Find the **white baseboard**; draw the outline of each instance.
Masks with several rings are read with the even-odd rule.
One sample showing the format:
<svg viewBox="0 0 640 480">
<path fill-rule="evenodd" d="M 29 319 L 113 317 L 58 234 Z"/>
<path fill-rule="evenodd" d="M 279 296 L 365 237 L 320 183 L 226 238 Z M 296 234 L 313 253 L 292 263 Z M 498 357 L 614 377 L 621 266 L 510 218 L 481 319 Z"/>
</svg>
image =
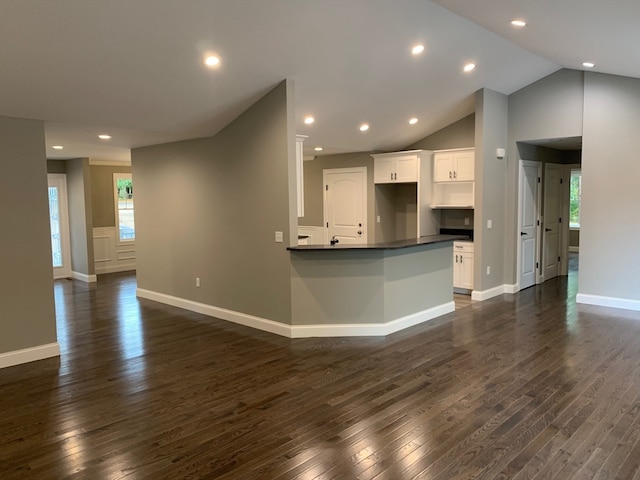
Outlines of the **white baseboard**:
<svg viewBox="0 0 640 480">
<path fill-rule="evenodd" d="M 517 284 L 505 284 L 503 285 L 504 289 L 504 293 L 510 294 L 514 294 L 520 291 L 519 284 L 515 283 Z"/>
<path fill-rule="evenodd" d="M 454 311 L 456 306 L 453 301 L 410 315 L 382 324 L 351 324 L 289 325 L 242 313 L 156 292 L 138 288 L 136 292 L 137 297 L 144 298 L 235 323 L 290 338 L 357 336 L 384 336 L 435 318 Z"/>
<path fill-rule="evenodd" d="M 594 305 L 615 308 L 638 311 L 640 311 L 640 300 L 625 299 L 621 298 L 584 294 L 578 293 L 576 296 L 576 303 Z"/>
<path fill-rule="evenodd" d="M 500 285 L 496 287 L 482 291 L 473 290 L 471 296 L 473 300 L 479 301 L 483 301 L 497 296 L 505 293 L 505 285 Z"/>
<path fill-rule="evenodd" d="M 129 271 L 136 270 L 136 266 L 135 261 L 128 264 L 112 265 L 100 266 L 97 262 L 95 267 L 96 271 L 96 275 Z"/>
<path fill-rule="evenodd" d="M 452 301 L 447 303 L 391 321 L 380 324 L 331 324 L 309 325 L 295 325 L 291 326 L 291 338 L 328 337 L 371 336 L 385 336 L 430 320 L 448 313 L 455 311 L 455 303 Z"/>
<path fill-rule="evenodd" d="M 189 300 L 160 293 L 148 290 L 137 288 L 136 293 L 137 297 L 148 299 L 198 313 L 221 319 L 283 336 L 290 337 L 291 326 L 270 320 L 234 311 Z"/>
<path fill-rule="evenodd" d="M 4 353 L 0 353 L 0 369 L 21 364 L 53 357 L 60 355 L 60 348 L 58 342 L 53 342 L 55 343 L 46 344 L 19 350 Z"/>
<path fill-rule="evenodd" d="M 97 275 L 89 275 L 78 272 L 73 271 L 71 276 L 75 279 L 86 282 L 87 283 L 93 283 L 97 282 Z"/>
<path fill-rule="evenodd" d="M 579 253 L 579 246 L 569 246 L 568 249 L 569 252 L 574 253 Z"/>
</svg>

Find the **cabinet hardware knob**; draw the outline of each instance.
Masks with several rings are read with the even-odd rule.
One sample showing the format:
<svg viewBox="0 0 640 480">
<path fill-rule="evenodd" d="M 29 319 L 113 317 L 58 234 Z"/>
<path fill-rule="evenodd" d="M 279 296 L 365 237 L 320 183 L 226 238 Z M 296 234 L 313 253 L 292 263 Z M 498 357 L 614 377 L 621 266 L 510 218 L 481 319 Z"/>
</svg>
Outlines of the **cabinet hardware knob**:
<svg viewBox="0 0 640 480">
<path fill-rule="evenodd" d="M 390 173 L 390 179 L 393 180 L 393 173 Z"/>
</svg>

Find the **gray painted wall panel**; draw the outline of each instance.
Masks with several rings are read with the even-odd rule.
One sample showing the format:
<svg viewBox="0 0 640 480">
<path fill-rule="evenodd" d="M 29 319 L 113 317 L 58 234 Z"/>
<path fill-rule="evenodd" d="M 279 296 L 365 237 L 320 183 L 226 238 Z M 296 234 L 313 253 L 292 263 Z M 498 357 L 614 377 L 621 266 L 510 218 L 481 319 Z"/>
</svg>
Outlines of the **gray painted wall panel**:
<svg viewBox="0 0 640 480">
<path fill-rule="evenodd" d="M 287 105 L 287 86 L 284 81 L 214 137 L 134 149 L 132 153 L 133 174 L 136 184 L 137 272 L 138 284 L 141 288 L 288 324 L 291 318 L 291 289 L 288 245 L 290 214 L 289 155 L 295 152 L 295 138 L 289 134 L 290 112 Z M 274 243 L 274 231 L 283 231 L 285 243 Z M 201 278 L 201 288 L 195 286 L 195 277 Z"/>
<path fill-rule="evenodd" d="M 71 246 L 72 270 L 85 275 L 95 275 L 93 244 L 93 237 L 90 173 L 89 159 L 83 158 L 70 160 L 67 163 L 67 182 L 69 209 L 69 221 Z"/>
<path fill-rule="evenodd" d="M 53 281 L 47 186 L 47 169 L 43 121 L 0 117 L 0 161 L 6 173 L 0 177 L 0 222 L 2 230 L 0 237 L 0 353 L 4 353 L 56 342 L 56 325 L 53 295 Z"/>
<path fill-rule="evenodd" d="M 126 166 L 90 165 L 91 192 L 92 208 L 92 221 L 93 227 L 111 227 L 115 226 L 115 211 L 114 196 L 113 173 L 131 173 L 131 166 Z"/>
</svg>

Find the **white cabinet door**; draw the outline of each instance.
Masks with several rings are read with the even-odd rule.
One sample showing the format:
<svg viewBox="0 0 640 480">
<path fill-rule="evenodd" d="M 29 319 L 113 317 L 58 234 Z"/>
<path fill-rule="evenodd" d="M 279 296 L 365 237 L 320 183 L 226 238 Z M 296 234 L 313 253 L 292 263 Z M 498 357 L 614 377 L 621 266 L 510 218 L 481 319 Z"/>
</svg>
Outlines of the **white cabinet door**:
<svg viewBox="0 0 640 480">
<path fill-rule="evenodd" d="M 390 157 L 387 158 L 376 158 L 374 161 L 374 183 L 378 184 L 383 183 L 394 183 L 395 164 L 394 159 Z"/>
<path fill-rule="evenodd" d="M 436 153 L 434 156 L 434 182 L 448 182 L 453 181 L 453 154 L 449 153 Z"/>
<path fill-rule="evenodd" d="M 454 181 L 474 181 L 474 153 L 469 151 L 460 153 L 454 155 Z"/>
<path fill-rule="evenodd" d="M 406 156 L 404 157 L 400 157 L 396 159 L 396 169 L 394 177 L 394 181 L 401 183 L 412 183 L 418 181 L 418 165 L 417 156 Z"/>
<path fill-rule="evenodd" d="M 474 247 L 472 242 L 454 242 L 453 252 L 454 288 L 473 290 L 474 264 Z"/>
</svg>

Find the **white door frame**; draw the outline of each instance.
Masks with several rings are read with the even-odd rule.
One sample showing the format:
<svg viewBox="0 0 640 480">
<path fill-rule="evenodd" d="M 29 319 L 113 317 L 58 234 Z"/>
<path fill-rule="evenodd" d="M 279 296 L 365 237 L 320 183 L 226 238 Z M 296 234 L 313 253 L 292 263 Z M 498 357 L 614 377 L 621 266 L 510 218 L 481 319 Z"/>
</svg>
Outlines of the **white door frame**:
<svg viewBox="0 0 640 480">
<path fill-rule="evenodd" d="M 541 179 L 542 172 L 542 166 L 541 162 L 520 159 L 518 169 L 518 216 L 516 236 L 517 256 L 516 260 L 517 266 L 516 291 L 521 291 L 521 279 L 522 269 L 521 265 L 522 259 L 522 252 L 520 234 L 522 230 L 522 208 L 523 194 L 521 181 L 523 173 L 523 167 L 526 166 L 536 167 L 538 170 L 538 178 Z M 540 179 L 537 183 L 536 222 L 537 224 L 536 231 L 536 263 L 538 267 L 536 270 L 536 284 L 541 283 L 540 270 L 540 246 L 541 242 L 540 235 L 540 225 L 541 221 L 540 217 L 541 203 L 541 181 Z"/>
<path fill-rule="evenodd" d="M 336 173 L 362 173 L 364 182 L 362 191 L 363 197 L 363 215 L 365 223 L 363 230 L 363 243 L 367 243 L 368 239 L 368 227 L 367 223 L 368 215 L 367 190 L 368 190 L 367 179 L 367 167 L 345 167 L 347 168 L 323 169 L 323 219 L 324 241 L 325 245 L 329 243 L 328 229 L 327 226 L 328 221 L 327 210 L 327 192 L 324 188 L 324 185 L 327 185 L 327 174 Z"/>
<path fill-rule="evenodd" d="M 564 201 L 566 185 L 565 176 L 565 167 L 561 164 L 549 162 L 544 164 L 544 173 L 543 182 L 544 186 L 543 195 L 544 198 L 543 203 L 544 207 L 543 218 L 544 221 L 542 226 L 541 233 L 542 242 L 540 260 L 541 258 L 540 281 L 543 282 L 553 277 L 547 278 L 545 268 L 547 253 L 549 246 L 547 241 L 546 228 L 550 221 L 555 223 L 556 214 L 559 214 L 562 221 L 558 226 L 557 252 L 561 259 L 556 266 L 557 276 L 562 275 L 562 262 L 566 263 L 566 259 L 567 255 L 564 249 L 564 227 L 568 220 L 568 216 L 564 214 Z M 549 170 L 554 168 L 558 172 L 561 183 L 559 198 L 557 199 L 559 211 L 555 212 L 552 219 L 546 218 L 549 216 L 547 211 L 549 202 L 549 194 L 548 187 L 552 186 L 548 184 Z"/>
<path fill-rule="evenodd" d="M 55 279 L 72 277 L 73 273 L 72 266 L 70 242 L 69 216 L 68 209 L 67 184 L 67 174 L 47 174 L 48 184 L 54 184 L 58 189 L 58 202 L 60 210 L 60 226 L 61 242 L 63 261 L 63 267 L 53 268 L 53 275 Z"/>
</svg>

